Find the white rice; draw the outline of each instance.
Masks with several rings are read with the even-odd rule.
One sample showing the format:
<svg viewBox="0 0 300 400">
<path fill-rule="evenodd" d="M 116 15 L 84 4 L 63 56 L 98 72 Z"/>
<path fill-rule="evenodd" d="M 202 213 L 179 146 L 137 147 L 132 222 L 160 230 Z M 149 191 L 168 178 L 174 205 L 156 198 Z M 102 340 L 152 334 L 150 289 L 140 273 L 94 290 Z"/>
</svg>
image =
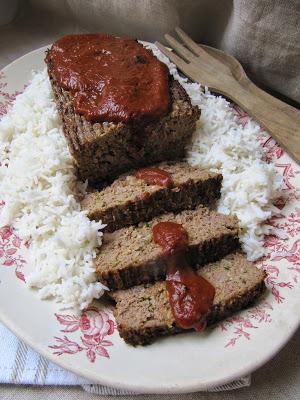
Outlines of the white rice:
<svg viewBox="0 0 300 400">
<path fill-rule="evenodd" d="M 96 247 L 100 245 L 103 225 L 99 222 L 90 221 L 80 209 L 80 205 L 75 196 L 82 189 L 77 183 L 72 162 L 60 124 L 46 71 L 36 74 L 24 93 L 18 96 L 13 107 L 0 122 L 1 160 L 9 166 L 0 168 L 0 186 L 1 200 L 5 200 L 5 205 L 0 215 L 0 226 L 12 224 L 22 239 L 30 241 L 31 245 L 25 255 L 30 270 L 26 276 L 26 281 L 30 287 L 38 288 L 40 297 L 44 299 L 53 297 L 65 307 L 85 308 L 93 299 L 101 296 L 105 288 L 101 283 L 97 282 L 92 262 Z"/>
<path fill-rule="evenodd" d="M 259 143 L 258 135 L 260 130 L 259 125 L 251 119 L 244 127 L 237 121 L 229 102 L 219 96 L 212 95 L 207 89 L 203 91 L 198 83 L 190 83 L 179 75 L 175 66 L 153 45 L 149 46 L 158 58 L 168 66 L 171 73 L 183 86 L 191 98 L 193 103 L 199 106 L 202 112 L 191 146 L 188 150 L 187 159 L 191 164 L 207 168 L 213 171 L 222 173 L 223 177 L 222 194 L 217 208 L 221 213 L 234 215 L 238 217 L 242 231 L 240 238 L 241 242 L 249 260 L 255 260 L 264 255 L 266 250 L 263 246 L 263 238 L 265 234 L 269 233 L 271 228 L 263 223 L 278 211 L 273 205 L 273 201 L 278 197 L 281 181 L 272 163 L 268 164 L 264 159 L 264 151 Z"/>
<path fill-rule="evenodd" d="M 6 202 L 0 217 L 0 226 L 13 225 L 22 239 L 29 240 L 31 244 L 26 255 L 28 263 L 31 269 L 26 276 L 26 281 L 30 287 L 38 288 L 41 299 L 53 298 L 63 306 L 83 309 L 95 298 L 99 298 L 106 288 L 96 280 L 93 262 L 96 247 L 100 246 L 103 226 L 101 222 L 89 221 L 76 199 L 76 194 L 85 189 L 76 180 L 73 166 L 59 120 L 46 71 L 35 74 L 31 83 L 17 99 L 13 107 L 0 122 L 0 149 L 2 164 L 0 171 L 0 187 L 1 199 Z M 200 106 L 202 113 L 187 156 L 190 163 L 222 173 L 224 178 L 221 198 L 218 207 L 220 212 L 236 215 L 239 219 L 242 230 L 241 241 L 250 261 L 254 260 L 264 255 L 263 236 L 268 230 L 263 222 L 276 212 L 272 204 L 278 192 L 280 181 L 276 176 L 274 165 L 265 162 L 258 138 L 259 126 L 251 120 L 244 127 L 239 124 L 228 102 L 222 98 L 201 90 L 200 85 L 188 82 L 179 75 L 174 65 L 152 45 L 151 47 L 155 54 L 168 65 L 171 73 L 185 88 L 195 104 Z"/>
</svg>

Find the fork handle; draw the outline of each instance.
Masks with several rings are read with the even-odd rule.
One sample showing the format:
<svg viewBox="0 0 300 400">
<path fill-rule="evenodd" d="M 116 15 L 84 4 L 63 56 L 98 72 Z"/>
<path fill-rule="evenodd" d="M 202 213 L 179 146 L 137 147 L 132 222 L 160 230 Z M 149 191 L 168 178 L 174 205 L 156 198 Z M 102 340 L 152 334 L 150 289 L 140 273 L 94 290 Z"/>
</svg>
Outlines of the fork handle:
<svg viewBox="0 0 300 400">
<path fill-rule="evenodd" d="M 251 86 L 251 91 L 249 85 L 245 87 L 240 83 L 236 81 L 232 81 L 230 85 L 230 89 L 223 92 L 224 95 L 232 100 L 242 108 L 250 115 L 260 123 L 270 134 L 291 156 L 294 160 L 300 163 L 300 111 L 289 105 L 285 111 L 283 107 L 276 107 L 276 102 L 274 97 L 274 102 L 268 101 L 272 96 L 268 94 L 254 85 Z"/>
</svg>

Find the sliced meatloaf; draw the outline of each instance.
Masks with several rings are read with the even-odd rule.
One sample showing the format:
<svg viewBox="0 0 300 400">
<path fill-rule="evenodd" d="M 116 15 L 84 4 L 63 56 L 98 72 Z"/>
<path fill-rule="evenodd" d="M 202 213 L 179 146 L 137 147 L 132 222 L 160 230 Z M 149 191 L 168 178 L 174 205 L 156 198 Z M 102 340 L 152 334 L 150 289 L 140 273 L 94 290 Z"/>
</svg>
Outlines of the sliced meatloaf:
<svg viewBox="0 0 300 400">
<path fill-rule="evenodd" d="M 165 279 L 168 257 L 163 252 L 160 246 L 153 241 L 152 234 L 152 226 L 161 221 L 171 221 L 181 224 L 188 233 L 189 243 L 187 256 L 191 264 L 197 267 L 221 258 L 239 247 L 238 232 L 239 234 L 238 222 L 235 217 L 223 215 L 199 206 L 197 209 L 185 211 L 179 214 L 165 214 L 139 226 L 132 226 L 104 235 L 104 242 L 95 261 L 96 272 L 98 279 L 112 290 L 126 288 L 143 283 Z"/>
<path fill-rule="evenodd" d="M 58 110 L 62 120 L 64 133 L 68 143 L 69 149 L 81 179 L 88 179 L 90 183 L 99 183 L 105 180 L 110 180 L 124 172 L 137 167 L 147 165 L 166 160 L 178 159 L 183 157 L 186 146 L 189 142 L 200 115 L 200 109 L 196 106 L 192 106 L 190 99 L 185 90 L 178 82 L 170 78 L 171 107 L 169 112 L 158 120 L 142 127 L 124 123 L 105 122 L 101 123 L 92 123 L 74 111 L 72 94 L 59 86 L 52 71 L 51 63 L 47 62 L 48 72 Z"/>
<path fill-rule="evenodd" d="M 111 232 L 126 226 L 137 224 L 137 223 L 150 220 L 156 216 L 168 212 L 178 212 L 185 209 L 194 209 L 198 204 L 208 205 L 213 204 L 220 196 L 222 175 L 191 166 L 186 162 L 166 162 L 153 166 L 167 172 L 171 175 L 173 182 L 172 187 L 166 187 L 155 185 L 149 185 L 145 181 L 134 176 L 134 171 L 129 174 L 124 175 L 115 180 L 111 185 L 100 191 L 89 193 L 85 196 L 81 203 L 83 208 L 88 211 L 88 218 L 96 220 L 100 220 L 107 225 L 106 231 Z"/>
<path fill-rule="evenodd" d="M 116 302 L 116 307 L 114 313 L 118 327 L 119 334 L 126 342 L 132 345 L 143 345 L 151 343 L 159 336 L 168 335 L 184 331 L 177 326 L 170 306 L 165 282 L 164 281 L 153 284 L 142 285 L 125 290 L 117 291 L 109 294 Z M 206 265 L 198 272 L 214 286 L 216 291 L 213 306 L 207 318 L 208 326 L 223 319 L 254 302 L 263 292 L 265 288 L 264 280 L 265 276 L 264 272 L 256 268 L 254 264 L 250 262 L 240 253 L 237 253 L 229 255 L 220 261 Z"/>
</svg>

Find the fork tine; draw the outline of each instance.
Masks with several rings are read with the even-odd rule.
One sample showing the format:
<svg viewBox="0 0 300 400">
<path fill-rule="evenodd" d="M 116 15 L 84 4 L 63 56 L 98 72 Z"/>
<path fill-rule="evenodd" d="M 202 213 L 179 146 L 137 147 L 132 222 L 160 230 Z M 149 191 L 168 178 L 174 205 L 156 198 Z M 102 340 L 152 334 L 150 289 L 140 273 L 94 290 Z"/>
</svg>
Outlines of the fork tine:
<svg viewBox="0 0 300 400">
<path fill-rule="evenodd" d="M 201 56 L 207 56 L 208 54 L 205 50 L 196 44 L 181 28 L 177 27 L 176 26 L 175 30 L 177 34 L 186 46 L 196 54 L 196 55 Z"/>
<path fill-rule="evenodd" d="M 178 56 L 169 50 L 159 42 L 155 42 L 155 44 L 160 51 L 165 55 L 177 66 L 181 69 L 182 69 L 186 68 L 188 64 L 182 59 Z"/>
<path fill-rule="evenodd" d="M 195 55 L 189 50 L 181 44 L 174 38 L 170 35 L 169 34 L 165 34 L 164 36 L 168 44 L 181 56 L 186 60 L 190 62 L 191 61 L 195 60 Z"/>
</svg>

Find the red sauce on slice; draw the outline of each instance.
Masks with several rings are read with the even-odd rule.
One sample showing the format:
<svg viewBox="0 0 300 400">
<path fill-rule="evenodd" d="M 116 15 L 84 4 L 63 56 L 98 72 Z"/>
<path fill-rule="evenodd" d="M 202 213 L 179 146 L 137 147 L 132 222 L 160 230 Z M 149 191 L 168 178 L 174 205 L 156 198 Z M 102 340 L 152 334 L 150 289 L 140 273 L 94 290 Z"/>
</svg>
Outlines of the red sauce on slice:
<svg viewBox="0 0 300 400">
<path fill-rule="evenodd" d="M 148 168 L 144 168 L 139 170 L 135 172 L 135 177 L 144 180 L 147 184 L 152 185 L 156 185 L 168 187 L 172 187 L 174 184 L 173 180 L 171 176 L 168 172 L 158 168 L 154 168 L 150 167 Z"/>
<path fill-rule="evenodd" d="M 202 330 L 205 326 L 205 318 L 212 306 L 215 293 L 215 289 L 207 280 L 195 273 L 191 267 L 186 262 L 184 258 L 179 262 L 180 258 L 177 257 L 176 261 L 171 263 L 168 268 L 166 279 L 166 285 L 173 313 L 179 326 L 185 329 L 189 329 L 193 328 L 197 330 Z"/>
<path fill-rule="evenodd" d="M 46 57 L 46 61 L 59 85 L 73 94 L 75 112 L 84 115 L 87 120 L 95 122 L 102 122 L 107 121 L 132 123 L 136 122 L 145 123 L 157 119 L 168 112 L 170 104 L 169 83 L 169 76 L 167 66 L 159 61 L 154 55 L 135 40 L 127 38 L 116 37 L 103 33 L 98 34 L 91 34 L 69 35 L 60 39 L 53 44 Z"/>
<path fill-rule="evenodd" d="M 214 287 L 205 279 L 197 274 L 189 265 L 185 255 L 188 242 L 188 235 L 182 225 L 172 222 L 161 222 L 153 226 L 152 230 L 155 243 L 159 244 L 165 253 L 169 256 L 166 279 L 166 287 L 168 292 L 171 308 L 177 324 L 184 329 L 189 329 L 193 328 L 199 331 L 206 327 L 206 317 L 212 306 L 215 293 Z"/>
</svg>

